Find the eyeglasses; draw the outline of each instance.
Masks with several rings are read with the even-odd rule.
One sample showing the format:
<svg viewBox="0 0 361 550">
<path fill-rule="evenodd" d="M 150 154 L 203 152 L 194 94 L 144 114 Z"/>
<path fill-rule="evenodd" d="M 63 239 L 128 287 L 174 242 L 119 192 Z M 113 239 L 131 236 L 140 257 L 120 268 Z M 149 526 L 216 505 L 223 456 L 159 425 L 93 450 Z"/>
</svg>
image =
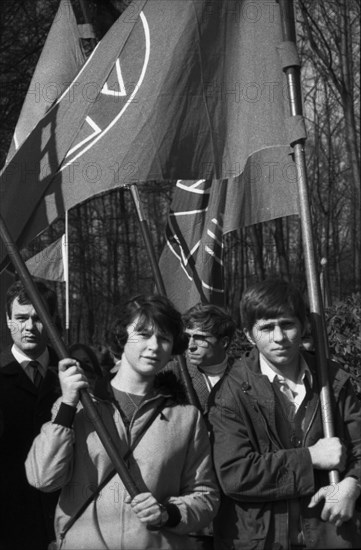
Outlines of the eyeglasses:
<svg viewBox="0 0 361 550">
<path fill-rule="evenodd" d="M 186 337 L 188 338 L 188 346 L 190 346 L 192 341 L 197 347 L 201 347 L 205 348 L 210 346 L 214 344 L 217 340 L 217 338 L 211 334 L 203 334 L 205 335 L 197 334 L 192 334 L 186 333 Z"/>
</svg>

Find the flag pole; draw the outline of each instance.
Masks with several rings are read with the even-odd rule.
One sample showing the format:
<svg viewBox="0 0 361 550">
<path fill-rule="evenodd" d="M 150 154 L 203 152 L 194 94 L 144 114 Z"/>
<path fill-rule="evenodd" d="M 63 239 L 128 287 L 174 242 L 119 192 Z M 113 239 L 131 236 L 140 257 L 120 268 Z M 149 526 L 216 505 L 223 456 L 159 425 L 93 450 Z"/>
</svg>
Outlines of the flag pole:
<svg viewBox="0 0 361 550">
<path fill-rule="evenodd" d="M 166 295 L 166 291 L 162 277 L 156 258 L 155 252 L 152 241 L 148 223 L 143 210 L 141 203 L 139 192 L 136 184 L 131 184 L 127 186 L 130 191 L 135 207 L 141 231 L 151 265 L 152 270 L 156 285 L 158 293 L 164 296 Z"/>
<path fill-rule="evenodd" d="M 140 227 L 150 262 L 158 293 L 161 295 L 166 296 L 166 291 L 163 280 L 156 257 L 152 241 L 148 223 L 145 217 L 141 203 L 138 189 L 136 183 L 127 186 L 131 193 Z M 180 376 L 185 387 L 185 390 L 190 403 L 200 409 L 201 409 L 200 403 L 197 395 L 194 389 L 186 363 L 185 357 L 181 355 L 176 356 L 179 367 Z"/>
<path fill-rule="evenodd" d="M 57 330 L 50 314 L 28 270 L 26 265 L 17 248 L 7 228 L 2 216 L 0 214 L 0 236 L 7 250 L 9 256 L 25 288 L 30 300 L 38 314 L 43 324 L 46 328 L 48 336 L 59 358 L 63 359 L 70 356 Z M 89 418 L 93 424 L 96 432 L 111 460 L 120 478 L 129 494 L 133 498 L 140 492 L 131 476 L 123 459 L 119 454 L 119 450 L 99 415 L 90 395 L 87 390 L 80 390 L 80 400 Z"/>
<path fill-rule="evenodd" d="M 65 341 L 68 346 L 70 342 L 70 313 L 69 290 L 69 239 L 68 216 L 68 209 L 65 212 L 65 231 L 64 244 L 62 248 L 63 256 L 64 275 L 65 291 Z"/>
<path fill-rule="evenodd" d="M 335 433 L 332 410 L 331 393 L 328 372 L 328 360 L 329 354 L 325 321 L 318 273 L 316 265 L 312 224 L 307 185 L 307 176 L 304 144 L 306 136 L 303 117 L 302 106 L 300 72 L 296 43 L 296 37 L 293 0 L 279 0 L 283 41 L 280 50 L 283 67 L 287 80 L 290 110 L 290 130 L 293 135 L 290 139 L 290 143 L 293 148 L 296 169 L 304 256 L 310 307 L 312 328 L 314 336 L 320 392 L 321 409 L 324 437 L 334 437 Z M 339 482 L 339 472 L 333 469 L 329 474 L 330 484 Z"/>
</svg>

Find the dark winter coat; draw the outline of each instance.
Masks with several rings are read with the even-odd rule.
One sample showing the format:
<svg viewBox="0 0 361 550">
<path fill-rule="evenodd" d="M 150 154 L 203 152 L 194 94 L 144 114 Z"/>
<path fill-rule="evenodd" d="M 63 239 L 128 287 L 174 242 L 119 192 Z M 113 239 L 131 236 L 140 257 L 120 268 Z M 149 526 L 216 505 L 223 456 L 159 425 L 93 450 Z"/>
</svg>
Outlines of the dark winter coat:
<svg viewBox="0 0 361 550">
<path fill-rule="evenodd" d="M 307 548 L 344 548 L 359 547 L 360 537 L 355 528 L 356 522 L 346 522 L 337 530 L 333 524 L 321 521 L 320 516 L 324 501 L 314 508 L 307 508 L 311 497 L 320 487 L 329 485 L 327 472 L 313 469 L 310 454 L 307 448 L 323 437 L 319 393 L 316 382 L 315 361 L 311 354 L 304 355 L 314 377 L 312 392 L 306 411 L 304 439 L 287 447 L 282 442 L 276 426 L 276 405 L 275 394 L 268 378 L 260 372 L 258 351 L 254 350 L 242 358 L 241 367 L 233 368 L 224 376 L 214 395 L 209 414 L 213 441 L 215 467 L 223 493 L 221 507 L 215 522 L 216 550 L 289 549 L 289 499 L 300 499 L 302 527 Z M 361 427 L 360 404 L 355 395 L 348 375 L 334 364 L 330 365 L 330 376 L 335 432 L 348 446 L 348 461 L 343 477 L 351 475 L 360 478 L 361 471 Z"/>
<path fill-rule="evenodd" d="M 26 479 L 24 463 L 34 438 L 40 431 L 41 426 L 50 419 L 52 406 L 60 393 L 57 371 L 57 358 L 50 349 L 50 365 L 42 383 L 37 389 L 12 354 L 10 347 L 0 355 L 0 408 L 2 420 L 2 432 L 0 436 L 0 550 L 45 550 L 48 544 L 54 537 L 53 521 L 58 494 L 46 495 L 30 486 Z"/>
</svg>

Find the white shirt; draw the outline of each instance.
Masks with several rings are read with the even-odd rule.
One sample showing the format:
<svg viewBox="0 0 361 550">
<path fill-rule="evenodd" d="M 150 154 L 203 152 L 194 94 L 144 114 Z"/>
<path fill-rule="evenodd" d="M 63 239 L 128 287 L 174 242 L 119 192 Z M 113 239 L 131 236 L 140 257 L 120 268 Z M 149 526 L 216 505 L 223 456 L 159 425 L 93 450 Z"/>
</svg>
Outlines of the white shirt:
<svg viewBox="0 0 361 550">
<path fill-rule="evenodd" d="M 33 368 L 29 367 L 29 363 L 34 360 L 26 355 L 25 353 L 20 350 L 13 344 L 11 351 L 13 355 L 16 360 L 21 366 L 29 378 L 33 382 L 34 373 Z M 39 370 L 44 379 L 49 362 L 49 352 L 47 347 L 44 351 L 40 356 L 35 359 L 39 364 Z"/>
<path fill-rule="evenodd" d="M 290 401 L 294 404 L 295 412 L 298 410 L 306 395 L 305 377 L 307 377 L 309 383 L 312 388 L 313 380 L 312 374 L 306 362 L 302 356 L 300 356 L 299 374 L 295 383 L 294 382 L 276 373 L 270 366 L 261 353 L 260 355 L 260 367 L 262 374 L 266 375 L 272 384 L 276 380 L 282 385 L 283 385 L 289 390 L 287 393 L 281 389 L 287 396 Z"/>
</svg>

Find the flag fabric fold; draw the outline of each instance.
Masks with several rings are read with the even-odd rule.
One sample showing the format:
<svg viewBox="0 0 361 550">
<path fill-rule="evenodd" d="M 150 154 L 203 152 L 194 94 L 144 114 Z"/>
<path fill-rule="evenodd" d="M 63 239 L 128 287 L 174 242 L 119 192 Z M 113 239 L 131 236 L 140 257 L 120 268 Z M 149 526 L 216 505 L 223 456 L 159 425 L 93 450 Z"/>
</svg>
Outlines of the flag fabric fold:
<svg viewBox="0 0 361 550">
<path fill-rule="evenodd" d="M 187 181 L 179 180 L 177 185 L 169 215 L 166 231 L 166 246 L 161 256 L 159 264 L 167 295 L 181 312 L 188 310 L 188 303 L 210 302 L 223 306 L 224 289 L 223 284 L 223 246 L 222 239 L 223 233 L 225 193 L 226 181 L 212 182 L 204 180 L 194 181 Z"/>
<path fill-rule="evenodd" d="M 64 235 L 52 243 L 38 253 L 27 260 L 26 264 L 29 271 L 33 276 L 47 280 L 65 282 L 65 269 L 67 258 L 65 247 L 66 246 L 65 239 L 65 235 Z"/>
<path fill-rule="evenodd" d="M 49 32 L 28 89 L 16 127 L 6 161 L 7 164 L 31 132 L 53 104 L 71 83 L 85 61 L 85 56 L 81 47 L 80 34 L 70 0 L 61 0 L 59 7 Z"/>
<path fill-rule="evenodd" d="M 22 247 L 67 209 L 101 192 L 131 183 L 166 179 L 207 180 L 236 178 L 244 173 L 247 161 L 266 149 L 274 155 L 268 161 L 287 177 L 287 162 L 283 167 L 287 145 L 285 115 L 288 109 L 285 79 L 278 56 L 277 47 L 282 40 L 279 7 L 277 1 L 256 2 L 248 0 L 214 2 L 209 0 L 140 0 L 131 4 L 109 30 L 72 83 L 34 129 L 5 168 L 0 180 L 1 212 L 14 239 Z M 6 255 L 2 248 L 0 260 Z"/>
</svg>

